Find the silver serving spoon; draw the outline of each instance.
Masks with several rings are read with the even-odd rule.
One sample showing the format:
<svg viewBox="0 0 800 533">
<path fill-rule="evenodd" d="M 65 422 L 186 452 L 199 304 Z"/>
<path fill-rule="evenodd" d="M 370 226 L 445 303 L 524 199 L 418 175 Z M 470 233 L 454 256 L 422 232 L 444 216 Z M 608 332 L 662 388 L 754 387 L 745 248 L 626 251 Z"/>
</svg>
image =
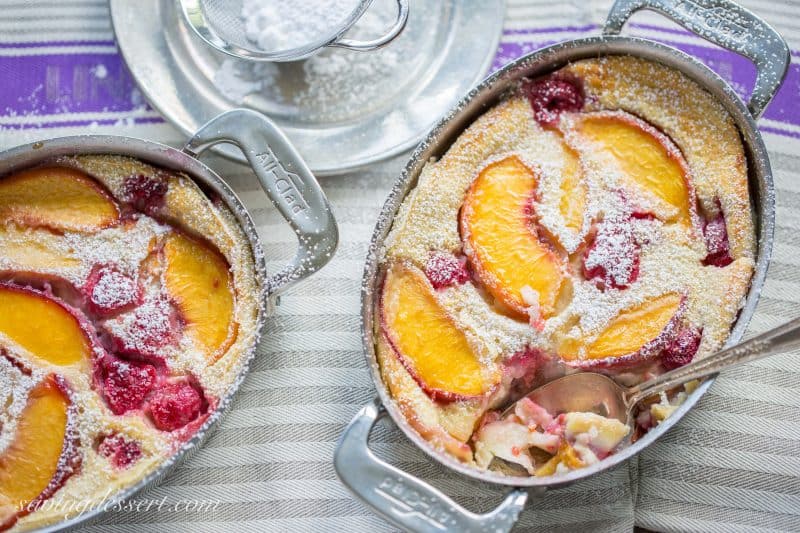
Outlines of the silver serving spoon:
<svg viewBox="0 0 800 533">
<path fill-rule="evenodd" d="M 800 346 L 800 317 L 737 345 L 668 372 L 648 381 L 629 388 L 623 388 L 605 375 L 587 372 L 568 375 L 541 386 L 526 396 L 554 415 L 567 412 L 592 412 L 611 418 L 615 418 L 633 428 L 632 413 L 637 404 L 647 397 L 669 390 L 693 380 L 703 378 L 719 372 L 724 369 L 791 350 Z M 503 414 L 503 418 L 513 410 L 513 404 Z"/>
</svg>

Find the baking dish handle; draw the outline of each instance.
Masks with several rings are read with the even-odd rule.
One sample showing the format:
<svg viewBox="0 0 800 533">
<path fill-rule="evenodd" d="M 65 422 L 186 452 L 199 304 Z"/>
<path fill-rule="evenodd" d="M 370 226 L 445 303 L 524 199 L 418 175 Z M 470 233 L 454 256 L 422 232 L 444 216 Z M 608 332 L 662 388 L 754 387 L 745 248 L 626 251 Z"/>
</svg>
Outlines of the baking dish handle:
<svg viewBox="0 0 800 533">
<path fill-rule="evenodd" d="M 527 501 L 528 493 L 521 489 L 514 489 L 495 510 L 481 515 L 467 511 L 437 489 L 380 459 L 369 449 L 368 438 L 375 423 L 387 413 L 377 398 L 373 403 L 366 406 L 357 414 L 347 427 L 339 440 L 334 456 L 334 467 L 341 481 L 359 498 L 386 519 L 405 530 L 417 532 L 437 532 L 448 531 L 471 532 L 491 531 L 500 533 L 510 531 Z"/>
<path fill-rule="evenodd" d="M 619 34 L 626 21 L 638 10 L 647 9 L 661 13 L 704 39 L 746 57 L 755 63 L 757 70 L 757 78 L 748 106 L 754 118 L 758 120 L 780 87 L 786 75 L 790 61 L 789 47 L 779 33 L 760 17 L 729 0 L 617 0 L 612 7 L 604 26 L 603 33 L 609 35 Z"/>
<path fill-rule="evenodd" d="M 318 182 L 295 148 L 275 124 L 262 114 L 247 109 L 235 109 L 219 115 L 201 127 L 187 143 L 183 151 L 195 156 L 217 143 L 231 143 L 237 145 L 246 157 L 260 184 L 278 210 L 298 236 L 298 250 L 293 260 L 280 271 L 268 278 L 267 285 L 269 295 L 276 295 L 322 268 L 333 257 L 338 241 L 338 228 L 328 201 Z"/>
</svg>

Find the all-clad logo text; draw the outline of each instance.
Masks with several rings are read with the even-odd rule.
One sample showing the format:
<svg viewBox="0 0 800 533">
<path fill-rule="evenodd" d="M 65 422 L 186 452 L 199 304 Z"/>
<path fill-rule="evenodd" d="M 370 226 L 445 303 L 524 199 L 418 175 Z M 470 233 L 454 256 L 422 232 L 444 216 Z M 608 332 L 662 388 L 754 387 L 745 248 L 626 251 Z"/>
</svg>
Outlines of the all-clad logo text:
<svg viewBox="0 0 800 533">
<path fill-rule="evenodd" d="M 716 7 L 708 8 L 698 3 L 688 0 L 681 0 L 675 6 L 675 10 L 695 20 L 701 20 L 703 25 L 709 29 L 725 35 L 729 38 L 739 40 L 747 36 L 747 32 L 745 25 L 747 21 L 735 20 L 736 15 L 722 7 Z"/>
<path fill-rule="evenodd" d="M 376 492 L 392 502 L 400 510 L 399 514 L 406 516 L 417 516 L 438 530 L 446 530 L 450 527 L 454 527 L 456 523 L 448 509 L 442 507 L 441 503 L 434 499 L 426 497 L 414 489 L 405 485 L 402 479 L 398 478 L 386 477 L 377 488 Z"/>
<path fill-rule="evenodd" d="M 264 152 L 255 155 L 260 165 L 265 172 L 273 176 L 275 188 L 279 196 L 275 200 L 284 204 L 290 212 L 296 215 L 310 209 L 300 193 L 298 189 L 302 186 L 302 182 L 296 174 L 288 172 L 278 160 L 270 149 L 266 148 Z"/>
</svg>

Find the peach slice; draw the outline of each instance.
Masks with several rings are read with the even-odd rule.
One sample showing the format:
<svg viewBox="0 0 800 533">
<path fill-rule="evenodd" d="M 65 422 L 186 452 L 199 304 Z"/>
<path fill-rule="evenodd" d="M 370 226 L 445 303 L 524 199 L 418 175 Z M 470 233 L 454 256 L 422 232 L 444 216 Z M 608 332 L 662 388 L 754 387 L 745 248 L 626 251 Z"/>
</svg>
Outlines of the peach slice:
<svg viewBox="0 0 800 533">
<path fill-rule="evenodd" d="M 630 428 L 622 422 L 613 418 L 609 418 L 590 412 L 571 412 L 564 415 L 564 435 L 568 442 L 574 442 L 580 434 L 589 434 L 589 444 L 595 452 L 605 456 L 618 446 L 621 441 L 630 432 Z"/>
<path fill-rule="evenodd" d="M 594 341 L 587 345 L 574 341 L 562 342 L 558 349 L 559 356 L 570 366 L 585 368 L 597 368 L 633 365 L 646 361 L 657 355 L 665 345 L 676 328 L 682 312 L 684 297 L 676 293 L 668 293 L 634 305 L 620 312 L 600 334 Z"/>
<path fill-rule="evenodd" d="M 562 170 L 561 196 L 559 204 L 559 209 L 567 228 L 577 233 L 582 229 L 584 213 L 586 208 L 586 192 L 585 187 L 581 179 L 581 167 L 579 158 L 575 152 L 564 144 L 564 163 Z"/>
<path fill-rule="evenodd" d="M 476 275 L 494 297 L 520 318 L 528 318 L 528 309 L 532 304 L 522 294 L 529 288 L 538 293 L 538 303 L 542 316 L 546 318 L 553 315 L 564 279 L 562 261 L 552 248 L 542 240 L 540 227 L 532 220 L 533 202 L 536 193 L 537 179 L 533 172 L 516 157 L 512 156 L 489 165 L 479 174 L 468 191 L 460 215 L 461 236 L 466 242 L 465 251 L 473 266 Z"/>
<path fill-rule="evenodd" d="M 62 237 L 42 229 L 21 228 L 13 224 L 0 225 L 0 246 L 6 259 L 10 262 L 14 271 L 22 270 L 34 272 L 39 272 L 80 266 L 80 260 L 72 254 L 59 252 L 59 241 Z"/>
<path fill-rule="evenodd" d="M 578 134 L 585 139 L 599 146 L 602 150 L 611 155 L 630 182 L 641 190 L 645 191 L 669 205 L 676 214 L 670 217 L 666 217 L 668 222 L 680 222 L 687 225 L 691 224 L 693 216 L 693 192 L 690 181 L 688 167 L 679 150 L 669 138 L 642 120 L 623 112 L 600 112 L 584 114 L 576 118 L 575 127 Z"/>
<path fill-rule="evenodd" d="M 562 442 L 556 454 L 548 461 L 536 469 L 534 474 L 538 477 L 549 476 L 556 474 L 558 470 L 558 466 L 562 464 L 570 470 L 580 469 L 586 466 L 586 465 L 576 452 L 574 448 L 567 442 Z"/>
<path fill-rule="evenodd" d="M 113 225 L 119 218 L 119 212 L 115 203 L 107 192 L 91 178 L 81 171 L 65 167 L 41 167 L 20 172 L 0 180 L 0 218 L 9 219 L 24 225 L 38 227 L 42 226 L 61 231 L 93 231 Z"/>
<path fill-rule="evenodd" d="M 237 326 L 234 320 L 234 293 L 233 282 L 228 263 L 220 253 L 204 242 L 179 232 L 172 232 L 165 240 L 163 251 L 166 264 L 164 279 L 167 292 L 174 300 L 181 311 L 186 324 L 185 332 L 204 353 L 209 364 L 216 362 L 233 342 L 237 332 Z"/>
<path fill-rule="evenodd" d="M 51 497 L 79 467 L 81 458 L 77 451 L 77 437 L 70 429 L 70 398 L 65 391 L 66 387 L 60 380 L 51 374 L 31 390 L 27 403 L 17 424 L 13 440 L 0 455 L 0 501 L 11 502 L 12 505 L 0 507 L 0 529 L 11 526 L 18 516 L 26 515 L 39 502 Z"/>
<path fill-rule="evenodd" d="M 451 401 L 480 396 L 494 387 L 500 377 L 499 372 L 487 379 L 487 374 L 464 334 L 441 307 L 436 299 L 433 288 L 422 273 L 413 266 L 403 263 L 395 263 L 387 270 L 383 283 L 381 299 L 381 324 L 384 335 L 404 366 L 425 392 L 434 400 Z"/>
<path fill-rule="evenodd" d="M 81 322 L 68 308 L 41 292 L 27 288 L 22 288 L 6 284 L 0 284 L 0 335 L 4 335 L 31 354 L 51 364 L 61 366 L 78 364 L 87 365 L 92 355 L 92 343 Z"/>
</svg>

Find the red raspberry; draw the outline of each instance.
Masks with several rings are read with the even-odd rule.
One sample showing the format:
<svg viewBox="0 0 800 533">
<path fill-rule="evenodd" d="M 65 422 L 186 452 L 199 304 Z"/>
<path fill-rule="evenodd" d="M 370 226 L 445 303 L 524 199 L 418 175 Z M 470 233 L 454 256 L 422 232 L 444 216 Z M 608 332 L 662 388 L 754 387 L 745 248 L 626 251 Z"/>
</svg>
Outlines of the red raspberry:
<svg viewBox="0 0 800 533">
<path fill-rule="evenodd" d="M 138 442 L 131 440 L 127 440 L 120 435 L 112 434 L 103 438 L 98 447 L 98 453 L 108 459 L 116 468 L 125 469 L 137 461 L 141 457 L 142 452 Z"/>
<path fill-rule="evenodd" d="M 114 350 L 129 357 L 142 360 L 148 360 L 159 359 L 161 355 L 161 348 L 176 341 L 181 327 L 180 321 L 175 311 L 165 298 L 156 298 L 146 300 L 129 315 L 124 315 L 105 325 L 112 339 Z"/>
<path fill-rule="evenodd" d="M 547 358 L 546 354 L 536 348 L 529 347 L 521 351 L 515 353 L 505 361 L 505 372 L 511 379 L 520 380 L 526 385 L 530 386 L 533 382 L 539 369 L 546 362 Z"/>
<path fill-rule="evenodd" d="M 105 363 L 105 377 L 103 381 L 103 389 L 108 406 L 114 414 L 119 415 L 131 410 L 141 408 L 145 398 L 152 389 L 156 379 L 156 369 L 152 365 L 118 360 L 114 359 Z"/>
<path fill-rule="evenodd" d="M 723 267 L 732 263 L 733 259 L 730 255 L 730 248 L 727 230 L 724 215 L 721 210 L 719 215 L 713 219 L 705 222 L 703 230 L 708 254 L 703 261 L 703 265 L 711 265 L 719 267 Z"/>
<path fill-rule="evenodd" d="M 460 285 L 466 283 L 471 278 L 466 267 L 466 258 L 463 257 L 459 258 L 447 253 L 441 252 L 434 252 L 430 257 L 425 268 L 425 272 L 432 285 L 436 289 L 441 289 L 456 284 Z"/>
<path fill-rule="evenodd" d="M 188 382 L 169 383 L 154 393 L 149 401 L 150 415 L 154 424 L 159 430 L 168 431 L 179 429 L 198 417 L 201 411 L 203 402 L 199 391 Z"/>
<path fill-rule="evenodd" d="M 702 332 L 690 327 L 686 327 L 681 329 L 673 339 L 669 343 L 663 351 L 661 355 L 662 363 L 664 367 L 670 370 L 686 365 L 692 361 L 698 350 L 700 344 Z"/>
<path fill-rule="evenodd" d="M 133 174 L 125 179 L 123 185 L 124 198 L 138 210 L 150 215 L 154 214 L 164 205 L 164 198 L 168 189 L 168 185 L 164 179 L 158 175 Z"/>
<path fill-rule="evenodd" d="M 130 276 L 119 271 L 115 265 L 108 264 L 106 265 L 95 265 L 90 273 L 84 286 L 84 291 L 87 301 L 87 306 L 91 312 L 103 316 L 111 315 L 139 303 L 141 295 L 140 287 L 137 281 Z"/>
<path fill-rule="evenodd" d="M 644 220 L 655 220 L 656 217 L 653 213 L 644 211 L 634 211 L 630 214 L 633 219 Z"/>
<path fill-rule="evenodd" d="M 617 289 L 625 289 L 638 278 L 640 266 L 640 258 L 641 248 L 635 239 L 632 226 L 629 220 L 608 220 L 599 224 L 593 241 L 583 254 L 583 275 L 588 280 L 598 278 L 604 285 Z"/>
<path fill-rule="evenodd" d="M 630 196 L 629 192 L 624 189 L 616 189 L 615 192 L 623 205 L 625 210 L 630 213 L 630 218 L 638 220 L 654 220 L 657 218 L 654 213 L 648 211 L 646 207 L 640 205 L 638 201 Z"/>
<path fill-rule="evenodd" d="M 582 89 L 573 82 L 565 79 L 549 77 L 524 83 L 522 88 L 523 94 L 527 97 L 532 108 L 535 121 L 544 126 L 555 126 L 558 122 L 561 112 L 572 112 L 581 110 L 584 104 L 584 97 Z"/>
</svg>

